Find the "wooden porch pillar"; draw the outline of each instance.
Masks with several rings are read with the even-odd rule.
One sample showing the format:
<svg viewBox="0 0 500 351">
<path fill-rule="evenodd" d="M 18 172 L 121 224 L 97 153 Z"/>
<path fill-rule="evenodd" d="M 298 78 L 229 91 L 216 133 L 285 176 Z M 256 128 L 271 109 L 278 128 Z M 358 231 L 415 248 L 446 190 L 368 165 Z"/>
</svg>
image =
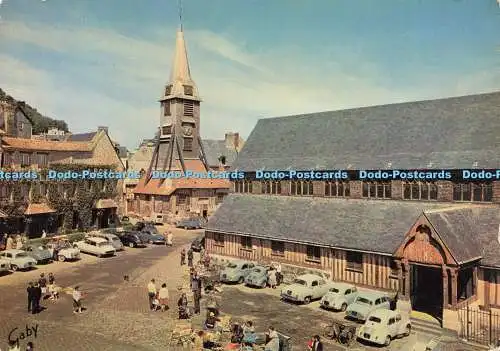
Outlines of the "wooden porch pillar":
<svg viewBox="0 0 500 351">
<path fill-rule="evenodd" d="M 451 282 L 451 290 L 452 288 L 451 297 L 451 306 L 454 307 L 457 305 L 458 285 L 458 269 L 455 268 L 450 270 Z"/>
<path fill-rule="evenodd" d="M 484 280 L 484 307 L 489 310 L 490 308 L 491 303 L 490 298 L 490 288 L 491 276 L 492 272 L 484 268 L 483 272 Z"/>
<path fill-rule="evenodd" d="M 408 262 L 403 262 L 404 270 L 404 275 L 405 297 L 410 299 L 411 295 L 410 276 L 410 266 Z"/>
<path fill-rule="evenodd" d="M 478 266 L 474 266 L 473 271 L 473 278 L 472 276 L 473 284 L 473 289 L 472 294 L 477 297 L 478 289 Z"/>
<path fill-rule="evenodd" d="M 449 304 L 449 291 L 448 293 L 449 286 L 448 274 L 448 270 L 445 264 L 442 267 L 443 288 L 443 308 L 447 308 Z"/>
<path fill-rule="evenodd" d="M 395 260 L 395 264 L 397 269 L 398 285 L 398 291 L 401 296 L 404 296 L 403 291 L 403 271 L 402 262 L 399 260 Z"/>
</svg>

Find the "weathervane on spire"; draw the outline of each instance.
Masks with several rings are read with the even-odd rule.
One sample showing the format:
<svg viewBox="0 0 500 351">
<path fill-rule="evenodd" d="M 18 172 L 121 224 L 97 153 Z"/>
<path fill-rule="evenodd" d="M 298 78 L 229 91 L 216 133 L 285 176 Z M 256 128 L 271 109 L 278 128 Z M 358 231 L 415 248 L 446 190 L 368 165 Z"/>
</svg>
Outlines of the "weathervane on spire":
<svg viewBox="0 0 500 351">
<path fill-rule="evenodd" d="M 179 14 L 180 28 L 181 32 L 183 30 L 182 19 L 182 0 L 178 0 L 178 8 Z"/>
</svg>

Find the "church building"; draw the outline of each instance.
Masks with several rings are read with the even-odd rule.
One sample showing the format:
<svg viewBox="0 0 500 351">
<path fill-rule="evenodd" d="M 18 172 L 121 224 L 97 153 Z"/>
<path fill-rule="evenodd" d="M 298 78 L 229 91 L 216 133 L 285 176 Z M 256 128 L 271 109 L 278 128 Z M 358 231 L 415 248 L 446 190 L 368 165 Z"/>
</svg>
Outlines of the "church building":
<svg viewBox="0 0 500 351">
<path fill-rule="evenodd" d="M 233 191 L 210 219 L 206 228 L 206 248 L 210 254 L 264 262 L 279 261 L 285 266 L 298 266 L 325 271 L 333 280 L 353 283 L 362 287 L 398 292 L 401 298 L 410 302 L 412 309 L 434 315 L 446 327 L 457 329 L 457 311 L 465 306 L 475 306 L 484 310 L 500 310 L 500 179 L 464 179 L 461 169 L 500 169 L 500 92 L 476 95 L 265 119 L 259 120 L 232 168 L 246 173 L 245 179 L 233 181 Z M 447 170 L 452 176 L 448 179 L 424 179 L 420 180 L 360 179 L 359 170 Z M 256 177 L 256 170 L 313 170 L 322 171 L 345 170 L 348 179 L 329 180 L 291 179 L 263 180 Z"/>
<path fill-rule="evenodd" d="M 185 177 L 189 171 L 207 175 L 209 171 L 221 171 L 226 169 L 229 161 L 234 160 L 243 143 L 238 133 L 226 134 L 225 152 L 213 160 L 218 151 L 213 149 L 220 146 L 221 142 L 202 141 L 200 131 L 200 107 L 201 99 L 196 85 L 191 76 L 182 27 L 177 33 L 174 59 L 169 82 L 165 87 L 160 100 L 161 112 L 159 133 L 150 150 L 143 150 L 142 154 L 147 155 L 150 151 L 151 157 L 143 176 L 133 190 L 134 197 L 128 200 L 127 209 L 132 212 L 141 216 L 147 217 L 159 215 L 181 217 L 194 215 L 206 217 L 214 211 L 229 191 L 230 183 L 227 179 L 196 177 Z M 158 172 L 163 172 L 163 176 L 170 172 L 180 172 L 184 175 L 179 178 L 157 178 Z M 135 163 L 131 159 L 131 166 Z"/>
</svg>

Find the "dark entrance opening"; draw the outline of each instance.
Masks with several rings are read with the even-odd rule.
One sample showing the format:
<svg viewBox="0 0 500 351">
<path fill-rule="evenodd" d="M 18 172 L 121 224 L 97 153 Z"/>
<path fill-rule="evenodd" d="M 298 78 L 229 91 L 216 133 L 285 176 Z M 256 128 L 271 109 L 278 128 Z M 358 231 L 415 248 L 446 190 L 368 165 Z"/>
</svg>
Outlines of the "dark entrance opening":
<svg viewBox="0 0 500 351">
<path fill-rule="evenodd" d="M 208 214 L 208 210 L 203 210 L 202 214 L 203 218 L 207 218 Z"/>
<path fill-rule="evenodd" d="M 427 266 L 414 264 L 410 264 L 410 296 L 412 308 L 414 310 L 429 314 L 442 323 L 443 309 L 443 280 L 441 268 Z"/>
</svg>

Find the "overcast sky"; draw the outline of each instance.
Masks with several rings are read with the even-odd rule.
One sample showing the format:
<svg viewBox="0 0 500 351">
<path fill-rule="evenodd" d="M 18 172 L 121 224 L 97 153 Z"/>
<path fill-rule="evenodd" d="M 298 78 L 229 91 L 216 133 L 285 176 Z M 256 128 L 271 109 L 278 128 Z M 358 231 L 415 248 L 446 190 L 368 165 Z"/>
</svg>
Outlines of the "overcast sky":
<svg viewBox="0 0 500 351">
<path fill-rule="evenodd" d="M 201 133 L 204 138 L 221 139 L 226 131 L 238 131 L 246 138 L 259 118 L 494 91 L 500 89 L 500 8 L 495 0 L 251 0 L 184 0 L 184 27 L 192 75 L 202 96 Z M 153 136 L 159 124 L 160 109 L 157 101 L 169 76 L 178 19 L 177 0 L 0 0 L 0 87 L 17 99 L 24 100 L 46 115 L 67 121 L 72 132 L 92 131 L 99 125 L 109 126 L 111 137 L 133 150 L 141 139 Z"/>
</svg>

